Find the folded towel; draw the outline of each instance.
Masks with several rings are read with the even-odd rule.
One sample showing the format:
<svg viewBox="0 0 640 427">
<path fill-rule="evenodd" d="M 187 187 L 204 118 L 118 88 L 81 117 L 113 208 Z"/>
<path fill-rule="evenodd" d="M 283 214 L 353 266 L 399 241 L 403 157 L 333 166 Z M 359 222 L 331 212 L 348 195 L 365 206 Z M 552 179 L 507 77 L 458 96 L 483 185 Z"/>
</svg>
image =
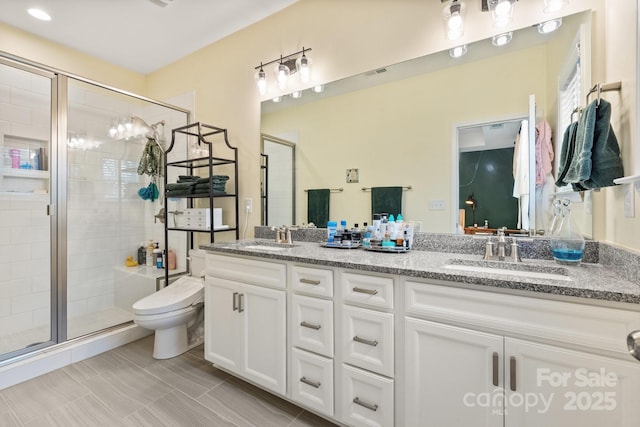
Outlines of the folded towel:
<svg viewBox="0 0 640 427">
<path fill-rule="evenodd" d="M 178 183 L 193 182 L 197 181 L 197 180 L 201 178 L 199 176 L 187 175 L 179 175 L 177 181 Z"/>
<path fill-rule="evenodd" d="M 192 182 L 187 182 L 185 183 L 169 183 L 166 185 L 166 189 L 169 190 L 188 190 L 192 188 L 195 184 Z"/>
<path fill-rule="evenodd" d="M 165 193 L 167 197 L 182 197 L 189 196 L 193 194 L 191 191 L 185 190 L 169 190 Z"/>
<path fill-rule="evenodd" d="M 193 185 L 194 191 L 203 192 L 209 191 L 210 187 L 212 191 L 225 191 L 225 185 L 213 184 L 212 183 L 211 188 L 209 183 L 205 183 L 201 184 L 197 184 Z"/>
<path fill-rule="evenodd" d="M 224 183 L 229 180 L 229 177 L 224 175 L 214 175 L 211 177 L 206 177 L 200 178 L 195 182 L 199 183 L 203 183 L 214 182 Z"/>
<path fill-rule="evenodd" d="M 329 219 L 330 189 L 310 189 L 308 192 L 307 221 L 308 223 L 312 223 L 319 227 L 325 227 Z"/>
<path fill-rule="evenodd" d="M 402 187 L 373 187 L 371 190 L 371 200 L 372 214 L 377 213 L 387 213 L 395 215 L 402 212 Z"/>
</svg>

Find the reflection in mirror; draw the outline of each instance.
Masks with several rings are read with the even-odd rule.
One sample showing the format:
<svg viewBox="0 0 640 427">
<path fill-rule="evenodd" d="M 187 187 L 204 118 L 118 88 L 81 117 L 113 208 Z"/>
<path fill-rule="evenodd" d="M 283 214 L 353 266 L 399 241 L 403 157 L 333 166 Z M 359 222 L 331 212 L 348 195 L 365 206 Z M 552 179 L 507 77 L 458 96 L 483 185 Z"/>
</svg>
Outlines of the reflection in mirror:
<svg viewBox="0 0 640 427">
<path fill-rule="evenodd" d="M 285 139 L 263 134 L 262 141 L 263 170 L 261 183 L 262 189 L 262 225 L 276 226 L 285 225 L 291 225 L 295 223 L 295 144 Z"/>
<path fill-rule="evenodd" d="M 460 199 L 470 194 L 458 193 L 458 155 L 456 129 L 469 124 L 490 123 L 505 118 L 527 117 L 529 95 L 535 94 L 537 109 L 536 123 L 545 118 L 552 127 L 555 150 L 564 130 L 560 128 L 559 77 L 567 67 L 568 58 L 576 49 L 576 34 L 590 34 L 590 11 L 566 17 L 558 32 L 542 36 L 534 27 L 514 32 L 512 43 L 498 48 L 486 40 L 471 44 L 466 56 L 454 59 L 444 52 L 393 65 L 326 85 L 323 93 L 304 91 L 301 99 L 284 96 L 281 102 L 263 101 L 261 132 L 272 135 L 296 135 L 296 216 L 292 222 L 303 225 L 307 217 L 307 201 L 303 188 L 344 188 L 343 192 L 331 195 L 330 218 L 346 219 L 349 224 L 371 222 L 371 193 L 361 191 L 362 187 L 391 186 L 411 186 L 413 191 L 403 192 L 403 217 L 421 224 L 421 230 L 429 232 L 456 232 Z M 345 172 L 350 169 L 359 169 L 359 183 L 346 183 Z M 581 58 L 583 68 L 590 69 L 588 58 Z M 269 199 L 269 206 L 276 202 Z"/>
</svg>

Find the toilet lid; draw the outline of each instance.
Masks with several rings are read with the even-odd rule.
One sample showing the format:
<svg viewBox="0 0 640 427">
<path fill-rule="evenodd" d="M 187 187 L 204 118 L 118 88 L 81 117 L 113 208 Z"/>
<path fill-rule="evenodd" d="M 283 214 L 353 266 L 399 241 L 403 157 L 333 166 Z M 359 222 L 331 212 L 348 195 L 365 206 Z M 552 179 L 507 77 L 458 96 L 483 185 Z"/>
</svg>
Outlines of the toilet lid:
<svg viewBox="0 0 640 427">
<path fill-rule="evenodd" d="M 203 297 L 204 289 L 202 279 L 190 276 L 183 276 L 173 283 L 159 291 L 145 297 L 133 304 L 133 310 L 135 314 L 146 315 L 164 313 L 185 308 L 189 306 L 198 299 Z"/>
</svg>

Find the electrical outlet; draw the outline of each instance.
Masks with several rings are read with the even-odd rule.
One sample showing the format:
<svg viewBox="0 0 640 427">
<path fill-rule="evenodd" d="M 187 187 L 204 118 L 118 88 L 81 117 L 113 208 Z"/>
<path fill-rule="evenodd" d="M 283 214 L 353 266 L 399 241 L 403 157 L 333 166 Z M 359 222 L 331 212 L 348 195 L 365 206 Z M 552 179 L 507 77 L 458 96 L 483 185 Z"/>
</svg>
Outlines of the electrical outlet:
<svg viewBox="0 0 640 427">
<path fill-rule="evenodd" d="M 445 201 L 443 200 L 429 200 L 428 205 L 429 210 L 445 210 Z"/>
<path fill-rule="evenodd" d="M 252 198 L 245 198 L 244 200 L 245 212 L 248 213 L 252 213 Z"/>
</svg>

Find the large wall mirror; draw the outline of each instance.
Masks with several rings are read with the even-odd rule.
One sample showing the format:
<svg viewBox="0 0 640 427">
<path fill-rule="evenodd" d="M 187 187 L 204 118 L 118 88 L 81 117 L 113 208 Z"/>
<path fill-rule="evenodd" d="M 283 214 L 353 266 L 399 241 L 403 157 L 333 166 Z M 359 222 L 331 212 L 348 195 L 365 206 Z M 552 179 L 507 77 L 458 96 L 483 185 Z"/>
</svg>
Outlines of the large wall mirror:
<svg viewBox="0 0 640 427">
<path fill-rule="evenodd" d="M 421 231 L 447 233 L 457 231 L 458 216 L 468 190 L 461 187 L 459 168 L 475 167 L 472 159 L 463 159 L 461 152 L 470 152 L 470 148 L 459 149 L 459 130 L 478 124 L 489 124 L 530 117 L 530 96 L 535 95 L 535 123 L 546 120 L 551 127 L 554 146 L 557 152 L 568 120 L 563 92 L 567 76 L 577 69 L 584 84 L 578 79 L 578 105 L 583 105 L 590 80 L 590 71 L 591 11 L 565 17 L 559 31 L 542 36 L 534 26 L 514 32 L 511 43 L 497 48 L 487 39 L 469 45 L 467 55 L 454 59 L 446 51 L 375 70 L 325 85 L 323 92 L 304 91 L 301 98 L 283 97 L 280 102 L 266 101 L 262 103 L 261 133 L 293 142 L 296 148 L 295 191 L 290 194 L 294 209 L 294 224 L 307 223 L 307 191 L 311 189 L 331 189 L 329 217 L 336 220 L 345 219 L 351 224 L 371 221 L 371 192 L 362 190 L 380 186 L 403 186 L 402 208 L 404 219 L 419 222 Z M 475 221 L 481 225 L 486 218 L 492 226 L 508 225 L 491 211 L 493 203 L 488 202 L 483 213 Z M 589 207 L 577 207 L 576 214 L 581 215 L 582 230 L 591 235 L 591 220 Z M 278 202 L 267 195 L 269 205 Z M 536 204 L 534 189 L 530 203 Z M 355 175 L 349 176 L 348 170 L 358 170 Z M 282 225 L 269 222 L 262 225 Z"/>
</svg>

